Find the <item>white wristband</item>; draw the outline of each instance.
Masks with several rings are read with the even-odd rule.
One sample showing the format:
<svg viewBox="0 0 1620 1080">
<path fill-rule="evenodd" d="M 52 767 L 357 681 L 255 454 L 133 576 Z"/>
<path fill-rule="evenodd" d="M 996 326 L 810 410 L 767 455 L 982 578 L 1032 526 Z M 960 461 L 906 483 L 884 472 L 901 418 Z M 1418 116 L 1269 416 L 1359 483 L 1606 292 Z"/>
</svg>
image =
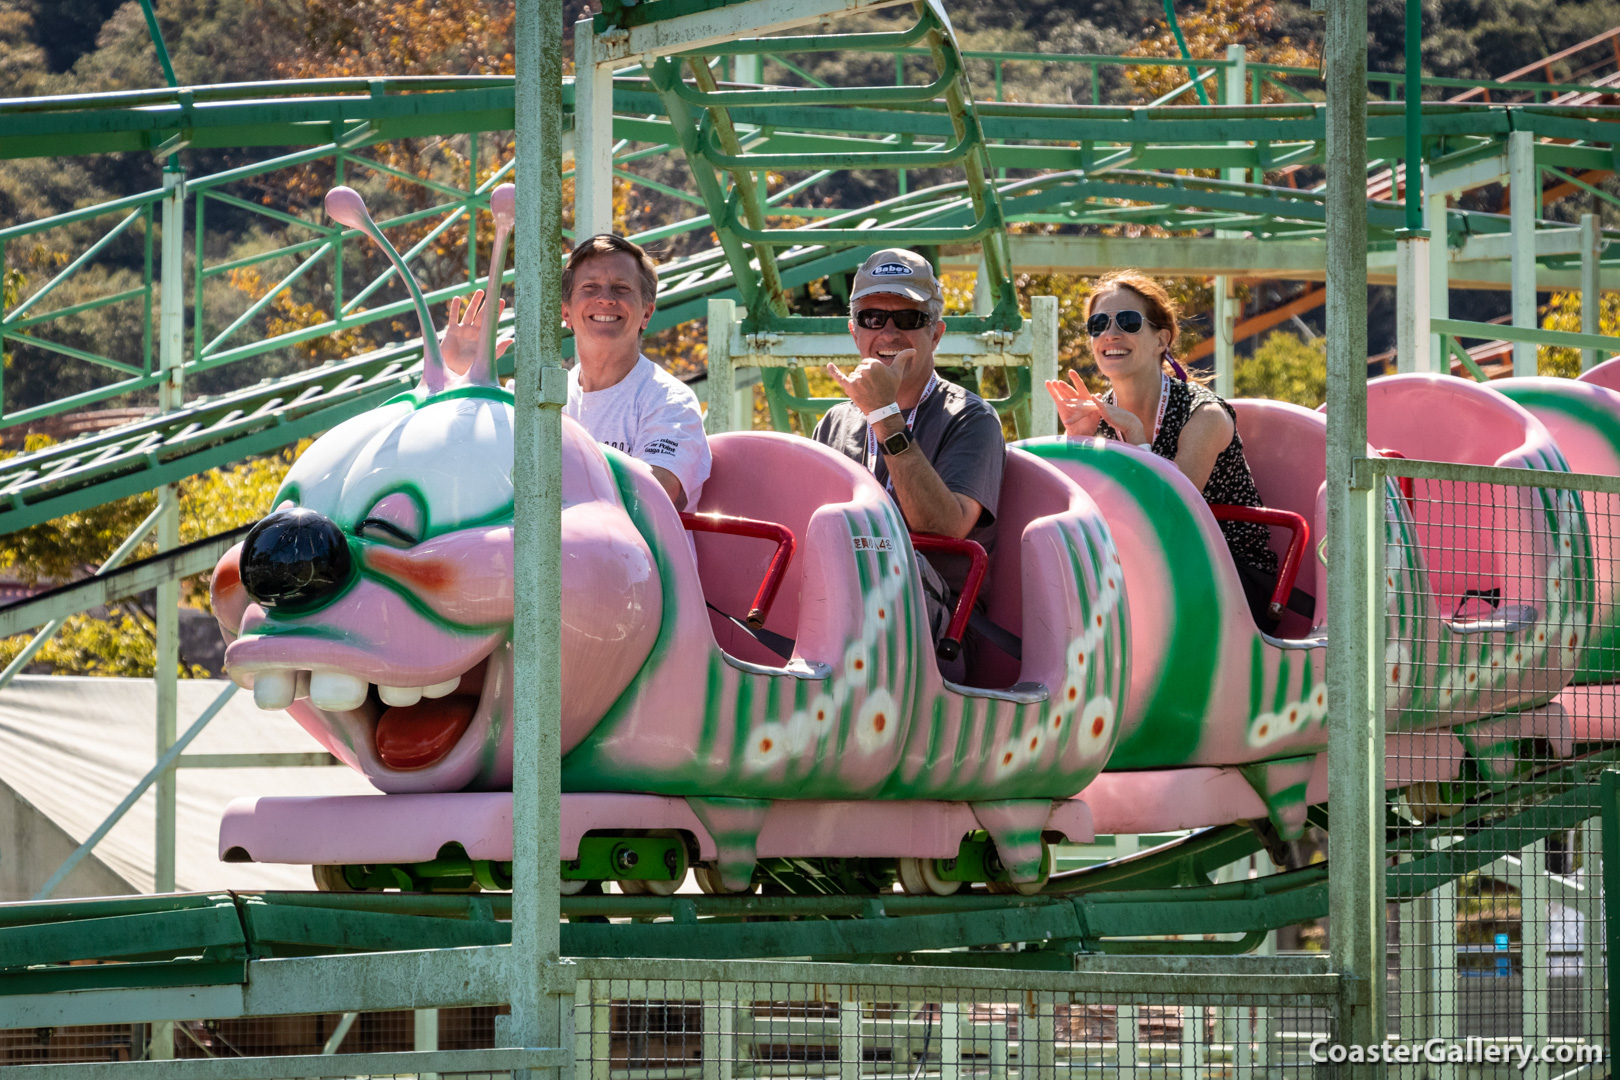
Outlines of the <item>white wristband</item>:
<svg viewBox="0 0 1620 1080">
<path fill-rule="evenodd" d="M 873 426 L 878 422 L 891 416 L 899 415 L 902 411 L 898 403 L 891 403 L 864 415 L 865 420 L 869 426 Z"/>
<path fill-rule="evenodd" d="M 1137 448 L 1146 451 L 1151 452 L 1152 448 L 1152 444 L 1149 442 L 1142 442 L 1133 444 Z"/>
</svg>

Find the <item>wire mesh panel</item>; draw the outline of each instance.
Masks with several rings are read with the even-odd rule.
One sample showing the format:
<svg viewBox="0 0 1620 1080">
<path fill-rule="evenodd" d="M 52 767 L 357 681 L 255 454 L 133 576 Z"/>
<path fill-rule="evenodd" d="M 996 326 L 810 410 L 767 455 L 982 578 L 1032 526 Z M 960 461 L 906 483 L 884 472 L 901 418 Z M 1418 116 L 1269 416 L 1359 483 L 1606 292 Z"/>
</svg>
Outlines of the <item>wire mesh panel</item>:
<svg viewBox="0 0 1620 1080">
<path fill-rule="evenodd" d="M 1333 995 L 1267 986 L 1265 977 L 1210 978 L 1201 993 L 1166 989 L 1176 980 L 1154 975 L 1018 973 L 967 973 L 960 970 L 809 965 L 739 965 L 757 978 L 682 977 L 648 964 L 646 977 L 583 976 L 575 993 L 576 1070 L 582 1080 L 653 1080 L 659 1078 L 825 1077 L 852 1080 L 862 1077 L 1033 1078 L 1084 1075 L 1133 1077 L 1139 1074 L 1187 1079 L 1304 1076 L 1327 1060 L 1321 1050 L 1335 1040 Z M 769 966 L 805 971 L 771 979 Z M 609 966 L 589 961 L 587 973 Z M 620 971 L 637 962 L 617 962 Z"/>
<path fill-rule="evenodd" d="M 1455 469 L 1426 462 L 1394 462 L 1387 471 L 1424 474 L 1395 482 L 1385 524 L 1387 781 L 1390 792 L 1388 1033 L 1413 1059 L 1392 1066 L 1400 1076 L 1453 1077 L 1461 1070 L 1510 1066 L 1545 1079 L 1602 1072 L 1601 1047 L 1607 1044 L 1607 1007 L 1599 832 L 1599 774 L 1620 756 L 1620 677 L 1617 673 L 1614 538 L 1620 535 L 1620 502 L 1615 495 L 1568 487 L 1578 479 L 1552 472 L 1545 486 L 1463 480 L 1504 470 Z"/>
<path fill-rule="evenodd" d="M 497 1016 L 506 1011 L 505 1006 L 432 1010 L 324 1014 L 181 1021 L 172 1023 L 30 1028 L 0 1031 L 0 1065 L 130 1062 L 159 1058 L 179 1060 L 253 1058 L 275 1056 L 332 1055 L 334 1074 L 358 1075 L 343 1062 L 364 1055 L 436 1050 L 447 1051 L 480 1050 L 494 1048 Z"/>
</svg>

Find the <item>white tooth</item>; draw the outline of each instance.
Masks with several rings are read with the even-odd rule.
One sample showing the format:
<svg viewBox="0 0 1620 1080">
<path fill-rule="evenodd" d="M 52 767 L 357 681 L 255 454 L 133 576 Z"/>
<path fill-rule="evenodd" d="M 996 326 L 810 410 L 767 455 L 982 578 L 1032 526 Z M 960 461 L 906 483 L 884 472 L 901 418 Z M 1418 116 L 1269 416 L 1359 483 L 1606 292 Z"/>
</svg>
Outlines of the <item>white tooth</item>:
<svg viewBox="0 0 1620 1080">
<path fill-rule="evenodd" d="M 342 672 L 316 671 L 310 677 L 310 701 L 317 708 L 327 711 L 348 711 L 358 708 L 366 699 L 369 684 L 363 679 Z"/>
<path fill-rule="evenodd" d="M 253 685 L 255 704 L 262 710 L 283 710 L 293 703 L 296 684 L 295 672 L 291 670 L 260 671 L 255 675 Z"/>
<path fill-rule="evenodd" d="M 378 689 L 380 698 L 385 705 L 402 707 L 416 704 L 424 694 L 421 687 L 402 687 L 379 685 Z"/>
<path fill-rule="evenodd" d="M 446 681 L 421 688 L 421 696 L 428 698 L 440 698 L 451 694 L 460 683 L 460 675 Z"/>
<path fill-rule="evenodd" d="M 227 669 L 227 675 L 236 685 L 243 689 L 252 690 L 254 686 L 255 680 L 254 674 L 250 672 L 242 672 L 235 669 Z"/>
</svg>

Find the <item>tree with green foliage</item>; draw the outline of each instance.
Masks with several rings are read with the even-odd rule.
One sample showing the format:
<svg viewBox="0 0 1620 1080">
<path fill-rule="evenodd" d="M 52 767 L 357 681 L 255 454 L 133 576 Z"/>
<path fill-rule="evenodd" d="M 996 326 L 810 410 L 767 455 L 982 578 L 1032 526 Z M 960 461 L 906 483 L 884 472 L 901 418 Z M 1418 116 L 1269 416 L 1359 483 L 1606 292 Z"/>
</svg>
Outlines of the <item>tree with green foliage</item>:
<svg viewBox="0 0 1620 1080">
<path fill-rule="evenodd" d="M 1319 337 L 1307 342 L 1291 332 L 1274 331 L 1247 357 L 1238 359 L 1234 374 L 1235 397 L 1244 398 L 1265 398 L 1290 402 L 1309 408 L 1317 408 L 1325 399 L 1326 383 L 1325 338 Z"/>
<path fill-rule="evenodd" d="M 1572 332 L 1582 332 L 1582 300 L 1580 292 L 1554 292 L 1543 312 L 1543 329 Z M 1573 378 L 1581 373 L 1581 350 L 1542 346 L 1538 350 L 1538 371 L 1540 375 Z M 1602 292 L 1599 310 L 1599 334 L 1620 337 L 1620 293 Z M 1607 355 L 1599 354 L 1599 362 L 1609 359 Z"/>
<path fill-rule="evenodd" d="M 150 492 L 101 505 L 10 534 L 0 552 L 0 567 L 27 583 L 72 581 L 91 574 L 156 507 L 156 494 Z M 155 614 L 139 596 L 112 604 L 106 618 L 88 614 L 75 615 L 36 656 L 32 665 L 54 674 L 150 677 L 155 669 Z M 247 524 L 264 515 L 288 468 L 308 442 L 284 451 L 194 476 L 180 484 L 181 543 L 189 543 Z M 210 611 L 206 575 L 185 579 L 181 604 Z M 0 668 L 9 664 L 34 636 L 31 632 L 0 640 Z M 131 560 L 157 554 L 156 542 L 150 538 L 131 556 Z M 204 672 L 181 665 L 182 677 L 201 676 Z M 48 440 L 31 436 L 28 450 L 48 444 Z"/>
</svg>

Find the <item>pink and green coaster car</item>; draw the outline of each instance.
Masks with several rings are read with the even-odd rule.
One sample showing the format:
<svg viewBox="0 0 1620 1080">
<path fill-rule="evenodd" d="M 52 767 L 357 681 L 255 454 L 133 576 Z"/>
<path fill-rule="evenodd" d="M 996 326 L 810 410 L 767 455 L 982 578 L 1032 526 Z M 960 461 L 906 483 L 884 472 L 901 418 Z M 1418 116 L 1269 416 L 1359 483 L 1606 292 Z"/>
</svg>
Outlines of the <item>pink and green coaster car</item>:
<svg viewBox="0 0 1620 1080">
<path fill-rule="evenodd" d="M 998 547 L 987 565 L 991 612 L 1022 635 L 1022 658 L 1008 680 L 990 687 L 952 685 L 938 674 L 910 537 L 894 504 L 866 470 L 809 440 L 766 432 L 717 435 L 700 514 L 679 515 L 645 466 L 596 442 L 565 417 L 562 442 L 561 589 L 563 876 L 568 889 L 611 878 L 643 891 L 672 890 L 693 864 L 705 889 L 746 889 L 756 874 L 820 859 L 862 880 L 945 894 L 972 880 L 1028 892 L 1049 872 L 1051 840 L 1088 841 L 1094 832 L 1081 792 L 1110 758 L 1125 693 L 1127 626 L 1119 559 L 1097 506 L 1054 467 L 1020 450 L 1009 451 Z M 487 356 L 464 377 L 447 369 L 429 342 L 421 386 L 322 435 L 289 471 L 272 512 L 215 570 L 212 595 L 228 644 L 227 670 L 266 709 L 285 709 L 327 749 L 386 793 L 373 797 L 245 800 L 229 809 L 220 834 L 223 857 L 337 867 L 422 866 L 453 850 L 491 884 L 511 857 L 513 546 L 513 407 Z M 334 216 L 381 239 L 354 194 L 329 197 Z M 358 872 L 322 871 L 332 887 L 362 887 Z"/>
<path fill-rule="evenodd" d="M 909 534 L 894 504 L 865 469 L 810 440 L 763 431 L 716 435 L 699 513 L 679 514 L 646 467 L 562 421 L 562 888 L 669 894 L 691 871 L 705 892 L 743 891 L 764 880 L 791 889 L 949 894 L 972 882 L 1000 891 L 1037 892 L 1051 870 L 1050 843 L 1252 820 L 1288 840 L 1328 790 L 1323 546 L 1325 427 L 1321 414 L 1277 402 L 1236 401 L 1238 424 L 1267 512 L 1211 507 L 1169 461 L 1104 440 L 1036 439 L 1008 448 L 995 550 Z M 323 888 L 508 887 L 512 852 L 513 400 L 495 378 L 493 341 L 465 376 L 445 367 L 418 296 L 426 343 L 421 385 L 321 436 L 290 470 L 272 513 L 215 568 L 213 591 L 232 677 L 265 709 L 286 709 L 320 744 L 379 788 L 376 796 L 240 799 L 221 823 L 222 858 L 312 864 Z M 1594 607 L 1593 540 L 1581 499 L 1553 488 L 1517 488 L 1467 517 L 1468 492 L 1414 492 L 1385 484 L 1387 772 L 1391 788 L 1455 781 L 1471 759 L 1491 778 L 1517 767 L 1502 747 L 1555 730 L 1560 694 L 1585 665 Z M 1401 375 L 1371 384 L 1369 441 L 1383 453 L 1558 472 L 1568 468 L 1546 424 L 1499 393 L 1454 379 Z M 974 565 L 945 646 L 959 642 L 975 593 L 1016 647 L 981 649 L 961 685 L 940 677 L 913 552 L 967 555 Z M 1216 514 L 1271 524 L 1282 565 L 1276 635 L 1255 626 Z M 396 256 L 352 192 L 335 190 L 328 210 Z M 495 193 L 498 268 L 510 219 L 510 188 Z M 1283 607 L 1294 589 L 1315 600 L 1311 617 Z"/>
</svg>

